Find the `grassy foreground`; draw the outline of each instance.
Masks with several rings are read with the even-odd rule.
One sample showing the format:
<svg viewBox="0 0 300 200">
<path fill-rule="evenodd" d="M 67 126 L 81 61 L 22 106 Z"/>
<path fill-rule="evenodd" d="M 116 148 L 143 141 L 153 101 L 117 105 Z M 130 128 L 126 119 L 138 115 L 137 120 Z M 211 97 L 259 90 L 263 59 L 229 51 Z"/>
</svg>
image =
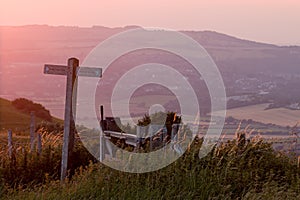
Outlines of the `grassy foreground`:
<svg viewBox="0 0 300 200">
<path fill-rule="evenodd" d="M 296 165 L 295 161 L 273 150 L 270 144 L 263 143 L 260 139 L 254 139 L 250 141 L 230 141 L 222 144 L 217 147 L 205 158 L 199 159 L 198 152 L 203 140 L 197 139 L 191 146 L 191 147 L 182 157 L 172 164 L 158 171 L 144 174 L 133 174 L 121 172 L 111 169 L 99 163 L 92 163 L 88 166 L 78 168 L 76 173 L 71 179 L 62 185 L 58 180 L 54 180 L 46 177 L 44 183 L 28 185 L 25 189 L 22 187 L 12 187 L 2 184 L 2 199 L 111 199 L 300 199 L 300 172 Z"/>
</svg>

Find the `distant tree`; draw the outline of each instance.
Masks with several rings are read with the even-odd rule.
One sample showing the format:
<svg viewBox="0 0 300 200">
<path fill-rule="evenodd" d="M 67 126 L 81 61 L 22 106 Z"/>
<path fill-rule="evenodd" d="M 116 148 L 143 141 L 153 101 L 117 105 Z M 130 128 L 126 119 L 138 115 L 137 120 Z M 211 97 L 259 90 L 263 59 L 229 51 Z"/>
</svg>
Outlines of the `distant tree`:
<svg viewBox="0 0 300 200">
<path fill-rule="evenodd" d="M 226 122 L 231 123 L 235 122 L 235 119 L 231 116 L 230 116 L 226 118 Z"/>
<path fill-rule="evenodd" d="M 161 124 L 163 121 L 165 124 L 166 125 L 171 125 L 174 123 L 181 123 L 181 117 L 177 116 L 176 113 L 172 112 L 166 112 L 168 113 L 163 112 L 159 112 L 151 115 L 151 118 L 150 116 L 146 114 L 141 120 L 138 120 L 138 125 L 141 126 L 146 126 L 150 124 L 150 123 L 155 124 Z"/>
<path fill-rule="evenodd" d="M 29 114 L 33 111 L 35 113 L 35 117 L 36 116 L 47 121 L 51 122 L 52 120 L 52 116 L 50 115 L 50 111 L 48 110 L 43 106 L 41 104 L 35 103 L 33 101 L 23 98 L 18 98 L 13 101 L 12 100 L 12 105 L 17 109 L 24 113 Z"/>
<path fill-rule="evenodd" d="M 138 120 L 138 125 L 141 126 L 146 126 L 150 124 L 151 122 L 150 116 L 146 114 L 145 114 L 141 120 Z"/>
<path fill-rule="evenodd" d="M 162 122 L 163 122 L 167 129 L 168 134 L 171 134 L 172 129 L 172 125 L 175 123 L 180 124 L 181 122 L 182 121 L 180 116 L 177 116 L 175 112 L 170 112 L 164 113 L 166 112 L 157 112 L 159 113 L 155 113 L 150 116 L 148 115 L 144 115 L 144 117 L 140 120 L 138 120 L 138 125 L 141 126 L 146 126 L 150 124 L 150 123 L 155 124 L 162 124 Z"/>
</svg>

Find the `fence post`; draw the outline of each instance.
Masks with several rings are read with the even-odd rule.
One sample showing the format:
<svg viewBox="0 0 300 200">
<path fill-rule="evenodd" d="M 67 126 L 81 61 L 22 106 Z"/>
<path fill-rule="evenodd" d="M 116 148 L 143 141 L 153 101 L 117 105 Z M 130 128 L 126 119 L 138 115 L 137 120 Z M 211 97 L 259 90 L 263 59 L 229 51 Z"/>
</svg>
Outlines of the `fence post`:
<svg viewBox="0 0 300 200">
<path fill-rule="evenodd" d="M 41 154 L 42 150 L 42 140 L 41 135 L 42 134 L 38 133 L 37 138 L 37 149 L 39 156 Z"/>
<path fill-rule="evenodd" d="M 31 115 L 30 130 L 30 152 L 33 152 L 34 148 L 35 132 L 35 116 L 33 111 L 29 114 Z"/>
<path fill-rule="evenodd" d="M 106 122 L 104 120 L 104 108 L 102 104 L 100 107 L 100 112 L 101 118 L 100 123 L 101 129 L 100 129 L 99 146 L 99 159 L 101 163 L 103 161 L 105 157 L 104 146 L 104 132 L 106 129 Z"/>
<path fill-rule="evenodd" d="M 13 149 L 12 140 L 12 131 L 10 128 L 8 131 L 8 154 L 11 159 L 12 155 L 12 147 Z"/>
<path fill-rule="evenodd" d="M 175 136 L 177 135 L 179 128 L 179 124 L 173 124 L 172 127 L 171 136 L 171 140 L 174 141 L 175 140 Z"/>
</svg>

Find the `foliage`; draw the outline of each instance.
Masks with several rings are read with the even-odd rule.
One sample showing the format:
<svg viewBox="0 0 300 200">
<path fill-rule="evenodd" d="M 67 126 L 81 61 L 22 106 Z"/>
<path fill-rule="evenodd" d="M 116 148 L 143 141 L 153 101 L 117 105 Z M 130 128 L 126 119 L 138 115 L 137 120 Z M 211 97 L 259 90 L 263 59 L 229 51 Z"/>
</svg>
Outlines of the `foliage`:
<svg viewBox="0 0 300 200">
<path fill-rule="evenodd" d="M 155 124 L 164 124 L 167 130 L 168 134 L 171 134 L 172 130 L 172 125 L 175 123 L 181 124 L 181 117 L 176 115 L 176 113 L 174 112 L 166 112 L 168 113 L 162 112 L 157 112 L 159 113 L 155 113 L 150 116 L 149 115 L 145 115 L 141 120 L 138 120 L 138 125 L 141 126 L 146 126 L 150 124 L 150 123 Z"/>
<path fill-rule="evenodd" d="M 39 155 L 36 151 L 30 152 L 30 145 L 24 143 L 21 145 L 14 145 L 13 150 L 11 157 L 8 155 L 6 150 L 0 151 L 0 180 L 3 180 L 0 183 L 0 189 L 2 184 L 11 187 L 16 188 L 31 187 L 32 185 L 41 184 L 45 183 L 48 180 L 58 180 L 60 173 L 62 143 L 62 139 L 61 134 L 54 135 L 47 133 L 42 133 L 42 151 Z M 94 157 L 87 151 L 79 141 L 77 141 L 72 154 L 71 155 L 71 160 L 69 174 L 74 174 L 75 169 L 81 166 L 88 165 L 90 161 L 95 161 Z"/>
<path fill-rule="evenodd" d="M 23 112 L 24 113 L 29 114 L 32 112 L 34 112 L 36 116 L 47 121 L 52 121 L 52 118 L 50 114 L 49 110 L 48 110 L 43 106 L 41 104 L 35 103 L 33 101 L 23 98 L 19 98 L 12 101 L 12 105 L 17 109 Z"/>
<path fill-rule="evenodd" d="M 162 122 L 167 126 L 172 124 L 175 123 L 179 123 L 181 122 L 181 118 L 178 116 L 176 116 L 176 113 L 172 112 L 166 112 L 168 113 L 162 112 L 157 112 L 159 113 L 155 113 L 150 116 L 148 115 L 144 115 L 144 117 L 140 120 L 138 120 L 138 125 L 141 126 L 146 126 L 150 124 L 150 123 L 155 124 L 162 124 Z"/>
<path fill-rule="evenodd" d="M 202 139 L 196 138 L 188 150 L 182 157 L 172 164 L 158 171 L 141 174 L 133 174 L 117 171 L 109 168 L 99 163 L 91 163 L 86 167 L 81 167 L 77 168 L 75 175 L 63 185 L 58 182 L 56 177 L 47 176 L 41 186 L 35 187 L 29 184 L 26 189 L 21 190 L 16 187 L 9 187 L 5 185 L 4 199 L 119 199 L 241 199 L 299 199 L 300 195 L 300 171 L 296 166 L 295 162 L 286 156 L 273 150 L 271 144 L 265 143 L 258 137 L 244 140 L 245 132 L 240 131 L 235 140 L 221 143 L 212 150 L 206 157 L 199 159 L 198 153 L 202 145 Z"/>
<path fill-rule="evenodd" d="M 11 129 L 15 132 L 17 132 L 25 130 L 29 130 L 30 120 L 30 116 L 18 110 L 14 107 L 12 105 L 10 101 L 0 98 L 0 111 L 1 109 L 0 116 L 0 127 L 2 130 L 6 130 Z M 36 120 L 39 121 L 39 119 Z"/>
<path fill-rule="evenodd" d="M 44 122 L 39 123 L 36 128 L 36 132 L 47 134 L 58 135 L 62 135 L 64 129 L 64 125 L 61 123 L 56 122 L 56 123 L 51 122 L 47 122 L 43 121 Z"/>
</svg>

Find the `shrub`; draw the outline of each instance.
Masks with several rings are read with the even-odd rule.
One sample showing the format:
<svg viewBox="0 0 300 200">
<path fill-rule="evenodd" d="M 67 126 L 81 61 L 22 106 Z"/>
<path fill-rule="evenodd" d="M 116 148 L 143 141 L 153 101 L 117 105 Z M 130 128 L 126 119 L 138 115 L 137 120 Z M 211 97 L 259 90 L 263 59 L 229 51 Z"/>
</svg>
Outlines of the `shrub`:
<svg viewBox="0 0 300 200">
<path fill-rule="evenodd" d="M 34 112 L 36 116 L 47 121 L 51 122 L 52 120 L 52 116 L 50 115 L 50 111 L 48 110 L 43 106 L 41 104 L 35 103 L 33 101 L 23 98 L 19 98 L 12 101 L 12 105 L 17 109 L 24 113 L 29 114 L 32 112 Z"/>
</svg>

